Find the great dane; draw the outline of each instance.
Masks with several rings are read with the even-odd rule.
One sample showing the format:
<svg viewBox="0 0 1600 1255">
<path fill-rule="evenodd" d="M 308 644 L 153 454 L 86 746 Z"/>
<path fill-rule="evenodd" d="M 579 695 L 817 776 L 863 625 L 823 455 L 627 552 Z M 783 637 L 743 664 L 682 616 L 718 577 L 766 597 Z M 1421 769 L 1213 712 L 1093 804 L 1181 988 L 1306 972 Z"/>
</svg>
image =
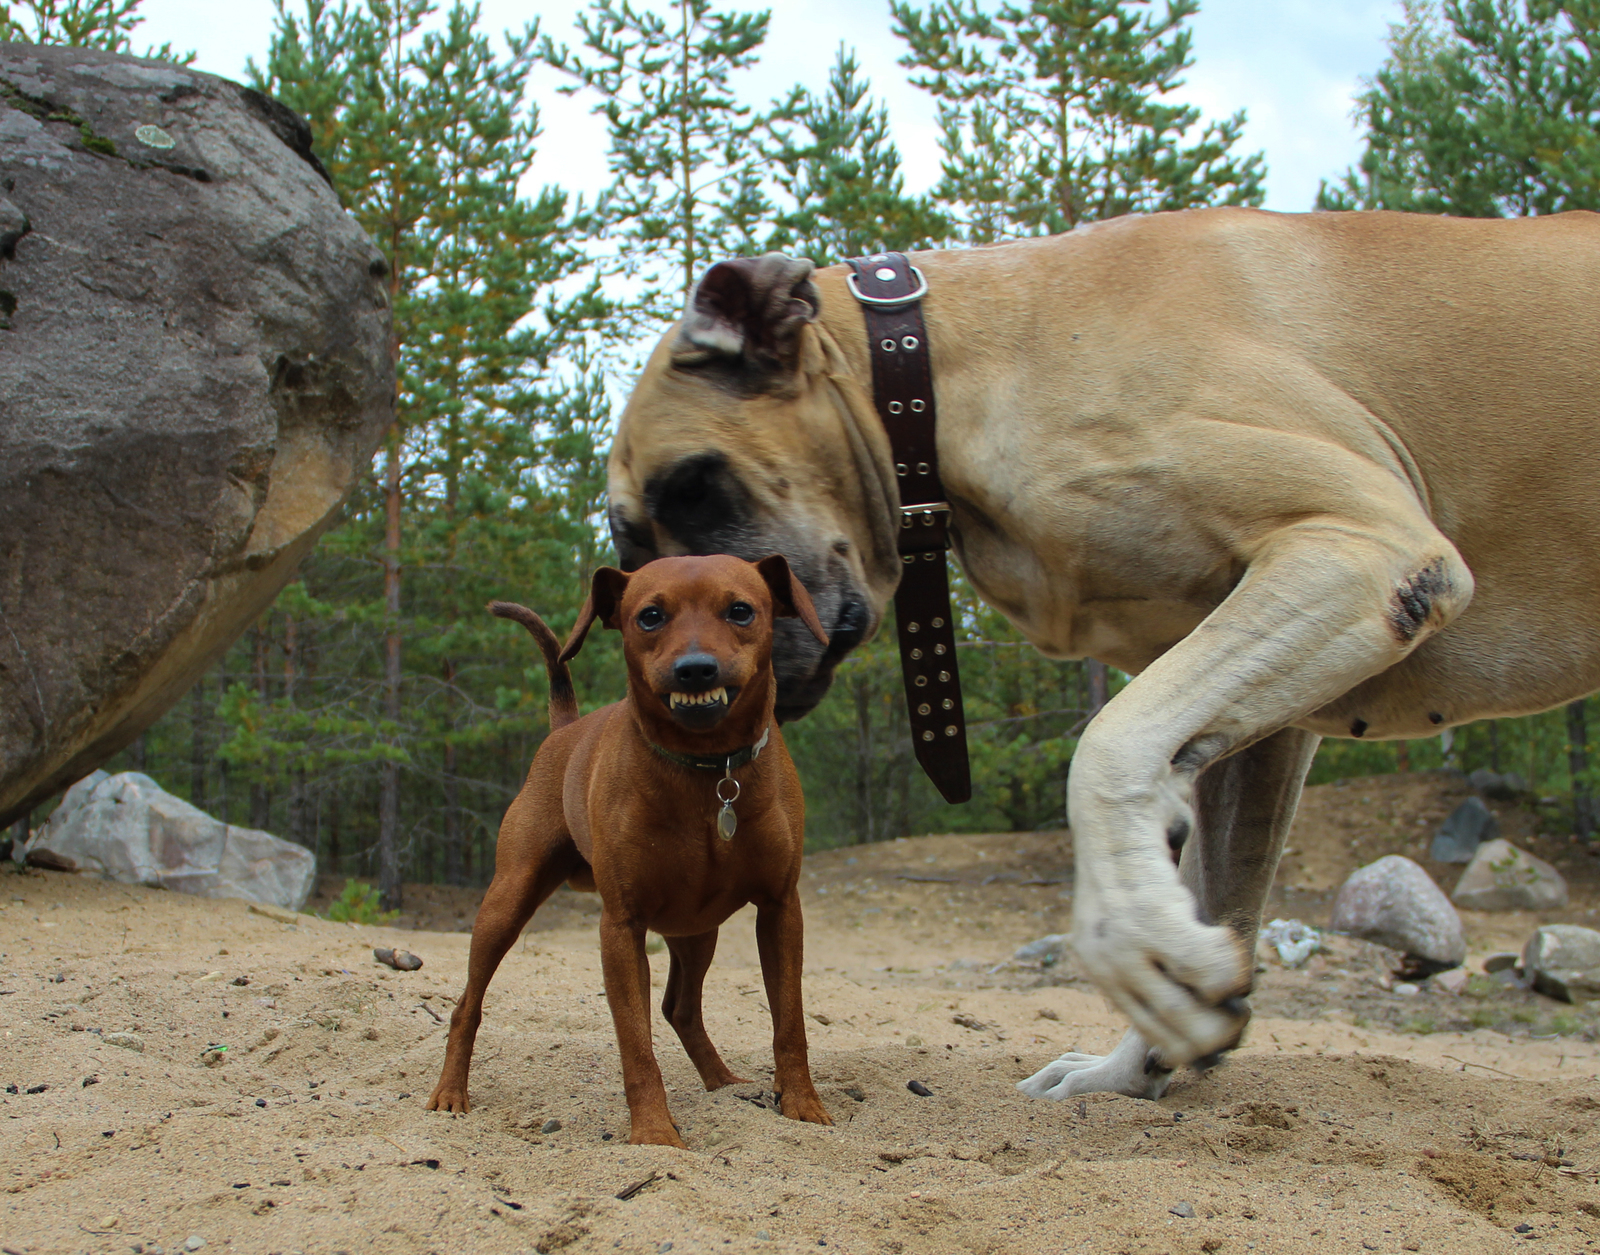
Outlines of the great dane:
<svg viewBox="0 0 1600 1255">
<path fill-rule="evenodd" d="M 1082 733 L 1067 794 L 1077 860 L 1073 943 L 1084 968 L 1133 1023 L 1109 1056 L 1064 1055 L 1021 1085 L 1052 1099 L 1099 1090 L 1159 1098 L 1177 1065 L 1208 1063 L 1242 1037 L 1261 909 L 1319 737 L 1421 737 L 1467 721 L 1544 710 L 1600 688 L 1600 220 L 1585 212 L 1514 221 L 1479 221 L 1378 213 L 1287 215 L 1221 208 L 1116 220 L 1065 235 L 978 249 L 919 253 L 938 415 L 937 446 L 959 563 L 974 587 L 1048 657 L 1099 659 L 1135 677 Z M 772 255 L 715 264 L 649 361 L 622 416 L 609 469 L 612 531 L 625 566 L 668 553 L 785 554 L 811 593 L 832 641 L 825 648 L 790 622 L 777 648 L 780 715 L 793 719 L 817 704 L 842 656 L 876 630 L 897 582 L 895 472 L 870 395 L 869 345 L 843 269 Z"/>
</svg>

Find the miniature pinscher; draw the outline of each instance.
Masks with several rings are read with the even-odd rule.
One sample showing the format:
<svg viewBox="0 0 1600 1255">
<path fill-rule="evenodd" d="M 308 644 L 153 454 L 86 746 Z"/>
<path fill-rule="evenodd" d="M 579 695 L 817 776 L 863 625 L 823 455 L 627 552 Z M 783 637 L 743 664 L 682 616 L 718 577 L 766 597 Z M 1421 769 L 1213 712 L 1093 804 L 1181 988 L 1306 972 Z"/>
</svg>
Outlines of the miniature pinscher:
<svg viewBox="0 0 1600 1255">
<path fill-rule="evenodd" d="M 452 1016 L 444 1065 L 428 1109 L 467 1112 L 468 1074 L 485 991 L 500 962 L 541 903 L 563 882 L 601 896 L 600 942 L 605 988 L 618 1040 L 633 1143 L 685 1146 L 670 1115 L 651 1036 L 646 930 L 664 936 L 671 961 L 662 1007 L 708 1090 L 741 1081 L 723 1062 L 701 1023 L 702 988 L 722 923 L 746 904 L 755 903 L 758 950 L 773 1019 L 775 1087 L 784 1116 L 820 1124 L 832 1123 L 810 1079 L 801 990 L 803 927 L 798 885 L 805 825 L 802 789 L 775 720 L 771 654 L 774 617 L 797 617 L 824 645 L 827 640 L 807 592 L 780 555 L 753 564 L 728 556 L 659 558 L 631 574 L 602 567 L 565 647 L 532 610 L 499 601 L 489 607 L 494 614 L 520 622 L 537 640 L 549 670 L 551 728 L 499 830 L 495 870 L 473 927 L 467 986 Z M 596 620 L 624 634 L 628 698 L 580 718 L 568 666 Z"/>
</svg>

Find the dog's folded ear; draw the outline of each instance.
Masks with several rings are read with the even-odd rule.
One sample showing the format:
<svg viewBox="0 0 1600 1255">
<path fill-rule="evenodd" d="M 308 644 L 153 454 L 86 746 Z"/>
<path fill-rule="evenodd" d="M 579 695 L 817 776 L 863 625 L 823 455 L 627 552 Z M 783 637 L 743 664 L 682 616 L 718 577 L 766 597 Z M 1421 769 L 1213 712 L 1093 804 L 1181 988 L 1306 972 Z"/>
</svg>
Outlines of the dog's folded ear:
<svg viewBox="0 0 1600 1255">
<path fill-rule="evenodd" d="M 755 564 L 772 595 L 775 616 L 799 618 L 823 646 L 829 645 L 829 638 L 822 626 L 808 592 L 792 571 L 783 555 L 775 554 L 761 560 Z"/>
<path fill-rule="evenodd" d="M 568 638 L 559 655 L 558 663 L 567 663 L 579 652 L 592 625 L 598 619 L 605 628 L 620 629 L 621 625 L 619 614 L 621 603 L 630 575 L 614 568 L 603 567 L 596 570 L 592 580 L 590 593 Z"/>
<path fill-rule="evenodd" d="M 716 263 L 702 277 L 689 302 L 670 353 L 673 366 L 692 367 L 719 361 L 746 366 L 759 373 L 795 366 L 801 329 L 816 317 L 820 299 L 810 277 L 814 267 L 811 261 L 771 252 L 760 258 L 739 258 Z"/>
</svg>

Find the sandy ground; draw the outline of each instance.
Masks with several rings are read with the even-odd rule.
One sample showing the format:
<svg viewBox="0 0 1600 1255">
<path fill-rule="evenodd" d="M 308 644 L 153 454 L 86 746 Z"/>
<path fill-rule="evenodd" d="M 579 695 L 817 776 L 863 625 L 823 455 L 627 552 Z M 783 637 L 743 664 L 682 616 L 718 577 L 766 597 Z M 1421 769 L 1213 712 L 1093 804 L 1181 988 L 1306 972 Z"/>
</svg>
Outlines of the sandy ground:
<svg viewBox="0 0 1600 1255">
<path fill-rule="evenodd" d="M 707 986 L 707 1025 L 731 1066 L 754 1082 L 707 1095 L 664 1023 L 656 1043 L 687 1151 L 632 1146 L 593 935 L 595 900 L 563 891 L 538 917 L 492 987 L 473 1074 L 473 1113 L 455 1119 L 422 1110 L 443 1057 L 444 1021 L 464 978 L 467 935 L 473 906 L 461 891 L 411 889 L 412 912 L 390 927 L 273 921 L 244 906 L 36 871 L 0 873 L 0 1182 L 0 1251 L 472 1252 L 1217 1252 L 1504 1251 L 1528 1240 L 1547 1252 L 1600 1251 L 1600 1024 L 1594 1014 L 1476 977 L 1465 996 L 1392 991 L 1392 953 L 1340 939 L 1301 972 L 1265 963 L 1247 1047 L 1206 1077 L 1182 1075 L 1159 1104 L 1102 1095 L 1058 1105 L 1025 1100 L 1012 1084 L 1066 1048 L 1107 1049 L 1121 1033 L 1120 1019 L 1065 963 L 1045 970 L 1006 961 L 1018 943 L 1067 928 L 1071 908 L 1070 837 L 1053 833 L 927 838 L 825 853 L 807 861 L 807 995 L 814 1075 L 837 1127 L 797 1125 L 771 1110 L 769 1025 L 748 914 L 730 920 Z M 1323 923 L 1331 890 L 1350 868 L 1390 850 L 1422 857 L 1433 825 L 1463 790 L 1437 777 L 1400 777 L 1310 793 L 1270 910 Z M 1565 842 L 1531 836 L 1531 817 L 1502 807 L 1507 836 L 1562 865 L 1575 889 L 1567 920 L 1595 923 L 1600 862 Z M 1470 965 L 1526 936 L 1529 917 L 1469 915 Z M 399 944 L 425 957 L 421 972 L 398 974 L 373 963 L 372 947 Z"/>
</svg>

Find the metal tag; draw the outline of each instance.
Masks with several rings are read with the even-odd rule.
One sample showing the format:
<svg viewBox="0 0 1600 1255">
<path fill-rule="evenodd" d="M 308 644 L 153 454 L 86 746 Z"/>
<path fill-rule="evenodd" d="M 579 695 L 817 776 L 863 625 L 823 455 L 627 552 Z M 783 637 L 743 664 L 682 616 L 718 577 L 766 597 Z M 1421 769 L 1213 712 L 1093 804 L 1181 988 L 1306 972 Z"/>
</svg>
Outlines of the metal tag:
<svg viewBox="0 0 1600 1255">
<path fill-rule="evenodd" d="M 719 836 L 725 841 L 732 839 L 735 834 L 737 826 L 737 819 L 730 802 L 723 805 L 717 817 L 717 828 Z"/>
</svg>

